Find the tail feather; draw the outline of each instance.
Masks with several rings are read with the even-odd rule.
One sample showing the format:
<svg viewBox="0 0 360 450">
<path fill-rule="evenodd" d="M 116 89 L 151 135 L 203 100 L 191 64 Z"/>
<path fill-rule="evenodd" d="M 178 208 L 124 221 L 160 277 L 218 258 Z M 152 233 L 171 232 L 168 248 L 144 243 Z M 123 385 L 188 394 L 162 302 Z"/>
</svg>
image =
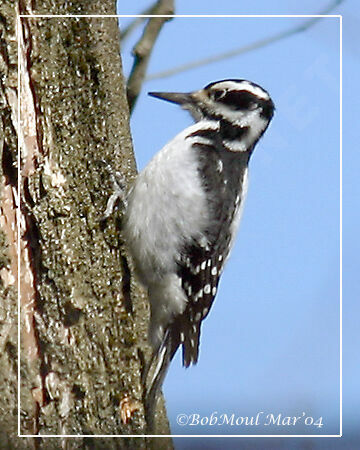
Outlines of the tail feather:
<svg viewBox="0 0 360 450">
<path fill-rule="evenodd" d="M 158 349 L 154 350 L 144 375 L 144 380 L 143 385 L 147 386 L 145 394 L 145 410 L 146 420 L 149 430 L 153 429 L 156 406 L 158 398 L 158 394 L 163 382 L 170 364 L 180 344 L 182 344 L 183 350 L 183 365 L 186 367 L 197 363 L 199 353 L 200 323 L 194 321 L 186 322 L 183 320 L 177 320 L 170 325 L 165 333 L 161 344 Z"/>
<path fill-rule="evenodd" d="M 145 381 L 151 373 L 151 377 L 145 394 L 145 417 L 149 430 L 153 430 L 156 407 L 158 397 L 158 393 L 162 385 L 171 361 L 173 358 L 180 344 L 179 333 L 175 333 L 169 327 L 165 333 L 163 341 L 158 350 L 154 351 L 148 366 L 145 377 Z"/>
</svg>

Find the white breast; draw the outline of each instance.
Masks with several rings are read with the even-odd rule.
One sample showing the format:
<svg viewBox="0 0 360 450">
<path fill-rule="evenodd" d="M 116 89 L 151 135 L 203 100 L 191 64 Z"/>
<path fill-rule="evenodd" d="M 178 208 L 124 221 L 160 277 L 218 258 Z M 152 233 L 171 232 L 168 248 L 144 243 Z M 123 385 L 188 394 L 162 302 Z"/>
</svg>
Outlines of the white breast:
<svg viewBox="0 0 360 450">
<path fill-rule="evenodd" d="M 160 151 L 153 158 L 143 171 L 139 174 L 134 186 L 129 194 L 128 207 L 125 223 L 125 234 L 132 253 L 137 261 L 137 265 L 140 269 L 140 276 L 146 284 L 156 282 L 157 273 L 148 274 L 148 266 L 163 272 L 173 272 L 176 263 L 175 259 L 185 239 L 194 238 L 201 239 L 201 233 L 208 219 L 208 210 L 205 195 L 197 169 L 196 155 L 191 147 L 192 139 L 184 139 L 190 134 L 205 126 L 203 122 L 199 122 L 181 132 Z"/>
</svg>

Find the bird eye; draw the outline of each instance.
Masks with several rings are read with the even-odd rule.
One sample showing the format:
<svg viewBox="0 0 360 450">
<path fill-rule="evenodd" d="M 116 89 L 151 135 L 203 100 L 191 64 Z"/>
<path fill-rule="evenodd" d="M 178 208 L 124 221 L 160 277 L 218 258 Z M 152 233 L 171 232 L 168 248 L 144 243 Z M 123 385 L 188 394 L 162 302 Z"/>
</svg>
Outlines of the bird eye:
<svg viewBox="0 0 360 450">
<path fill-rule="evenodd" d="M 217 101 L 224 95 L 224 91 L 221 90 L 217 90 L 212 92 L 211 96 L 213 100 Z"/>
</svg>

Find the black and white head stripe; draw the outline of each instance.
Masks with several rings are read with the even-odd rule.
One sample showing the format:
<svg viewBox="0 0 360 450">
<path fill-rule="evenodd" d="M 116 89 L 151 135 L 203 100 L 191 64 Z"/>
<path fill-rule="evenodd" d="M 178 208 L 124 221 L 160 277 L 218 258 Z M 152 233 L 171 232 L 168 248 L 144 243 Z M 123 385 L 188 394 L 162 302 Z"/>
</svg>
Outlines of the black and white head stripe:
<svg viewBox="0 0 360 450">
<path fill-rule="evenodd" d="M 203 89 L 207 91 L 211 90 L 228 91 L 228 92 L 245 91 L 260 99 L 265 100 L 270 100 L 270 94 L 260 86 L 252 82 L 246 80 L 238 79 L 229 79 L 227 80 L 222 80 L 208 84 L 208 85 Z"/>
<path fill-rule="evenodd" d="M 211 83 L 201 90 L 187 93 L 165 92 L 154 92 L 149 94 L 151 95 L 178 104 L 191 113 L 196 122 L 203 120 L 226 120 L 235 125 L 246 126 L 255 124 L 255 118 L 258 123 L 262 122 L 260 128 L 262 133 L 273 116 L 275 107 L 268 92 L 258 85 L 252 82 L 245 80 L 228 79 Z"/>
</svg>

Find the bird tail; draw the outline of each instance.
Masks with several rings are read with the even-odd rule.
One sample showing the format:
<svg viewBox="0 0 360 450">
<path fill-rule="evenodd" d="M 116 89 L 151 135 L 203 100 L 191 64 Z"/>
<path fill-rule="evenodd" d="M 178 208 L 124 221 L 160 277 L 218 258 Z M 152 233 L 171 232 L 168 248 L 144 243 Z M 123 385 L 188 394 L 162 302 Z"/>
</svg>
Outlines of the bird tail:
<svg viewBox="0 0 360 450">
<path fill-rule="evenodd" d="M 157 350 L 154 350 L 144 375 L 143 385 L 146 385 L 145 396 L 145 418 L 149 430 L 153 430 L 156 407 L 158 398 L 158 394 L 163 382 L 170 364 L 180 344 L 179 333 L 174 334 L 173 330 L 167 329 L 161 344 Z M 149 383 L 146 382 L 149 377 Z"/>
</svg>

